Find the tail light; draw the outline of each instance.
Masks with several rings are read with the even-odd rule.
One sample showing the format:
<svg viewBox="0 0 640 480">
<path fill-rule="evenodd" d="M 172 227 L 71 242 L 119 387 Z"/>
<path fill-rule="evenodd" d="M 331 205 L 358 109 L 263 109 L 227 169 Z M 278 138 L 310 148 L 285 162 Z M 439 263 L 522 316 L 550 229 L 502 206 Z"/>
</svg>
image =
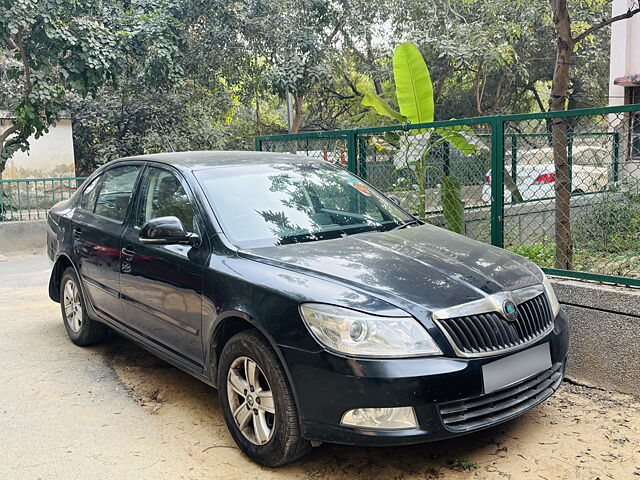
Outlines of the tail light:
<svg viewBox="0 0 640 480">
<path fill-rule="evenodd" d="M 535 184 L 547 184 L 555 182 L 556 178 L 554 173 L 543 173 L 545 174 L 540 174 L 534 181 Z"/>
<path fill-rule="evenodd" d="M 487 175 L 484 180 L 484 183 L 490 185 L 491 183 L 491 177 L 488 175 Z"/>
</svg>

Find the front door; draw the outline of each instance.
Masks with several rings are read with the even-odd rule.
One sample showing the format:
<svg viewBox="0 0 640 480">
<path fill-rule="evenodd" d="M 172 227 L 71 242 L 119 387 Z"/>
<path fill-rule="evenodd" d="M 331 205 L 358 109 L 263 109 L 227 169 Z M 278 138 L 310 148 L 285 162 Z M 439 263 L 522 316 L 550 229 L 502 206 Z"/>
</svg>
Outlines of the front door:
<svg viewBox="0 0 640 480">
<path fill-rule="evenodd" d="M 92 181 L 84 191 L 78 206 L 75 210 L 72 218 L 75 261 L 88 297 L 96 312 L 109 320 L 123 322 L 123 313 L 119 296 L 120 282 L 120 242 L 126 227 L 125 222 L 138 176 L 142 168 L 140 164 L 117 166 L 110 169 Z"/>
<path fill-rule="evenodd" d="M 192 198 L 176 172 L 162 167 L 148 167 L 142 181 L 140 197 L 137 202 L 136 212 L 124 234 L 122 243 L 121 288 L 123 305 L 127 326 L 133 334 L 143 337 L 146 341 L 169 351 L 191 365 L 201 367 L 203 362 L 203 347 L 201 334 L 203 273 L 208 257 L 208 243 L 202 224 L 193 206 Z M 139 239 L 140 227 L 149 220 L 164 216 L 175 216 L 181 220 L 187 231 L 199 233 L 203 243 L 199 246 L 175 245 L 154 245 L 141 243 Z"/>
</svg>

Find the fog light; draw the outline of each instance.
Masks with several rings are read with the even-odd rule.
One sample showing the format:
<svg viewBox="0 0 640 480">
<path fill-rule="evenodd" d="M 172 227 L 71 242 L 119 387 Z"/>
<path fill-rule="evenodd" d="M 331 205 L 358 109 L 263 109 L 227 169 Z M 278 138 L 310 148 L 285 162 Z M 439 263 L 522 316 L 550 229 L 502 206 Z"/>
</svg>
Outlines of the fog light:
<svg viewBox="0 0 640 480">
<path fill-rule="evenodd" d="M 341 424 L 350 426 L 361 427 L 376 429 L 402 429 L 417 428 L 418 426 L 414 410 L 412 407 L 398 407 L 396 408 L 361 408 L 347 411 L 342 417 Z"/>
</svg>

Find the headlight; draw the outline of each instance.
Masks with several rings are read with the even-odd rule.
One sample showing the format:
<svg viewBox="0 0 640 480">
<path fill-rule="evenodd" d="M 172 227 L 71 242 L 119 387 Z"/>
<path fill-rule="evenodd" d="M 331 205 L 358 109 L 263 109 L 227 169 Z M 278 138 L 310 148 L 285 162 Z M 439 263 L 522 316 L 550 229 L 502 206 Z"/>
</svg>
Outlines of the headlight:
<svg viewBox="0 0 640 480">
<path fill-rule="evenodd" d="M 559 313 L 560 309 L 560 305 L 552 286 L 547 276 L 543 272 L 543 285 L 552 310 L 553 315 L 554 319 Z"/>
<path fill-rule="evenodd" d="M 368 314 L 345 308 L 330 305 L 306 303 L 299 306 L 302 316 L 312 334 L 319 343 L 331 350 L 349 355 L 367 357 L 410 357 L 442 354 L 440 350 L 426 330 L 412 317 L 382 317 Z"/>
</svg>

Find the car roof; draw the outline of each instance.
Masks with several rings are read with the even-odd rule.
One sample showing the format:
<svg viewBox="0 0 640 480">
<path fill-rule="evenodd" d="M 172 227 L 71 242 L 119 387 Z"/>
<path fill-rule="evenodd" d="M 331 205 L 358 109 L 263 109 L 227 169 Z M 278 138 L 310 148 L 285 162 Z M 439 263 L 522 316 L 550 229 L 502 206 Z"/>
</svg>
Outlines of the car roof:
<svg viewBox="0 0 640 480">
<path fill-rule="evenodd" d="M 152 161 L 166 164 L 181 168 L 192 170 L 205 168 L 229 166 L 252 165 L 271 163 L 319 163 L 323 160 L 293 154 L 256 151 L 191 151 L 187 152 L 175 152 L 141 155 L 122 158 L 114 162 L 139 161 Z"/>
<path fill-rule="evenodd" d="M 525 156 L 530 156 L 542 154 L 552 154 L 554 151 L 553 147 L 542 147 L 542 148 L 527 150 L 520 153 L 520 155 Z M 580 146 L 573 146 L 572 149 L 573 152 L 581 152 L 597 150 L 608 152 L 608 149 L 602 146 L 596 145 L 584 145 Z"/>
</svg>

